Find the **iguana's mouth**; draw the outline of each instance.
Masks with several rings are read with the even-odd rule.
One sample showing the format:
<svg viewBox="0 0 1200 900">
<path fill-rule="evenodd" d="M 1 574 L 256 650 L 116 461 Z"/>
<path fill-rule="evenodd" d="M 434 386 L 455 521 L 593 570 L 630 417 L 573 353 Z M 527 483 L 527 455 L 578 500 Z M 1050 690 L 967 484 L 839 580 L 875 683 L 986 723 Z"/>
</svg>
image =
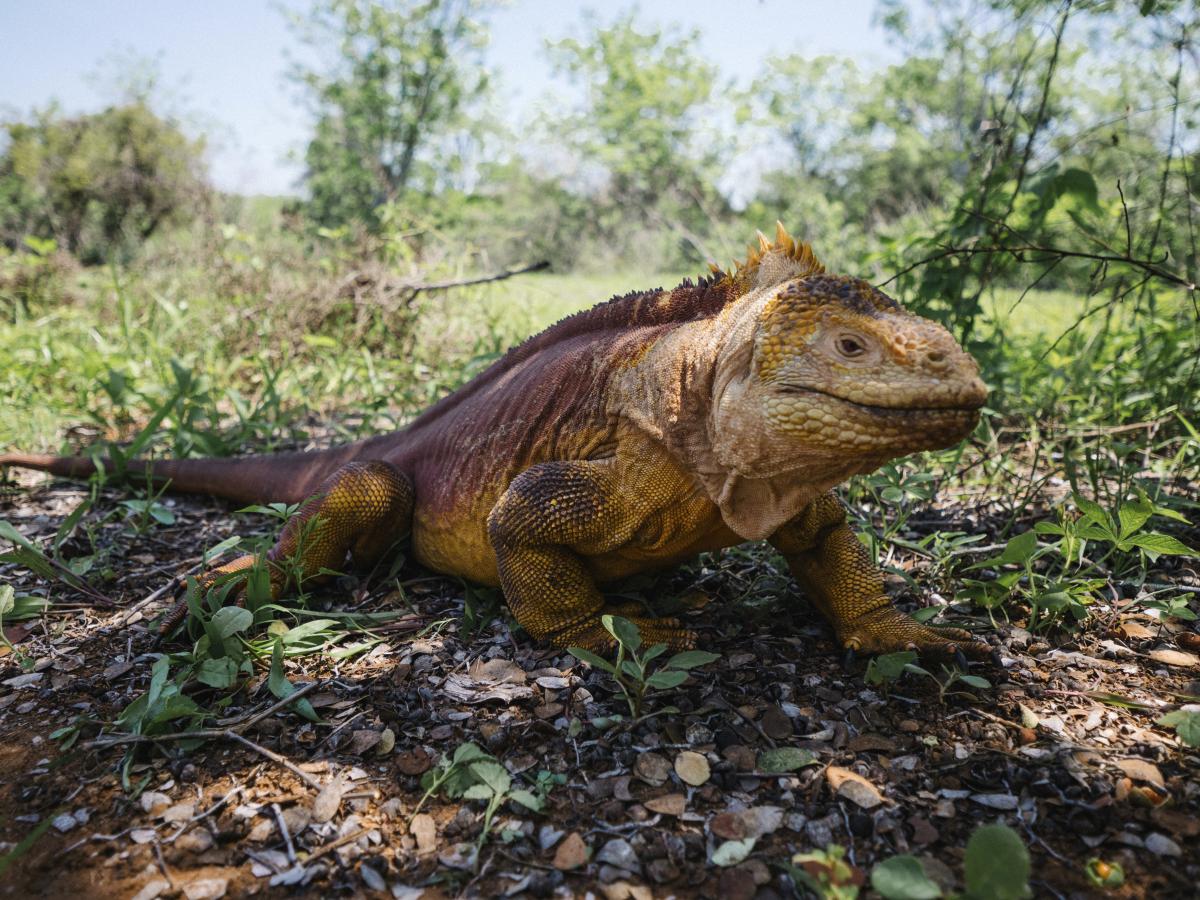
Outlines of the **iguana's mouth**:
<svg viewBox="0 0 1200 900">
<path fill-rule="evenodd" d="M 982 407 L 984 400 L 964 403 L 960 400 L 942 405 L 933 404 L 921 406 L 888 406 L 867 404 L 817 388 L 790 384 L 778 384 L 780 391 L 789 394 L 811 394 L 820 395 L 867 412 L 879 415 L 927 414 L 970 413 L 976 412 Z"/>
</svg>

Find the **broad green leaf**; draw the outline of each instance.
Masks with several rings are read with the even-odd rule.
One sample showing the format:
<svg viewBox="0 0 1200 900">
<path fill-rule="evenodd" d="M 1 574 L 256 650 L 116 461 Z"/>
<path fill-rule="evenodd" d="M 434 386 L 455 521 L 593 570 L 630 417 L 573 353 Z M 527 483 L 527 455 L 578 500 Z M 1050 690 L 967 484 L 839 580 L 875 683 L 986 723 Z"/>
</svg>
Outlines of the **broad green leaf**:
<svg viewBox="0 0 1200 900">
<path fill-rule="evenodd" d="M 238 666 L 229 656 L 217 659 L 210 658 L 202 661 L 197 669 L 196 676 L 198 681 L 209 686 L 220 689 L 225 689 L 235 684 Z"/>
<path fill-rule="evenodd" d="M 467 788 L 462 794 L 463 799 L 472 800 L 489 800 L 493 797 L 495 793 L 491 787 L 486 784 L 480 783 L 476 783 Z"/>
<path fill-rule="evenodd" d="M 1123 504 L 1118 510 L 1118 517 L 1120 528 L 1120 536 L 1124 538 L 1129 537 L 1138 531 L 1153 514 L 1153 506 L 1147 499 L 1140 499 L 1136 502 Z"/>
<path fill-rule="evenodd" d="M 887 900 L 934 900 L 943 896 L 940 887 L 927 876 L 921 863 L 916 857 L 909 855 L 894 856 L 875 866 L 871 874 L 871 887 Z"/>
<path fill-rule="evenodd" d="M 692 650 L 677 653 L 666 661 L 665 666 L 669 668 L 680 669 L 690 669 L 717 661 L 721 658 L 720 654 L 698 650 Z"/>
<path fill-rule="evenodd" d="M 641 637 L 635 624 L 628 619 L 618 616 L 606 615 L 602 617 L 603 626 L 629 651 L 635 651 L 641 646 Z"/>
<path fill-rule="evenodd" d="M 285 699 L 295 692 L 295 688 L 287 678 L 283 668 L 282 644 L 280 639 L 276 639 L 273 644 L 271 664 L 268 679 L 268 688 L 273 695 L 280 699 Z M 294 707 L 297 712 L 306 719 L 313 722 L 319 722 L 320 718 L 307 699 L 302 697 L 294 703 Z"/>
<path fill-rule="evenodd" d="M 646 684 L 650 687 L 657 689 L 669 689 L 677 687 L 685 681 L 688 677 L 686 671 L 674 670 L 665 670 L 656 672 L 646 678 Z"/>
<path fill-rule="evenodd" d="M 986 679 L 980 676 L 967 674 L 959 676 L 959 680 L 973 687 L 981 689 L 986 689 L 991 687 L 991 683 Z"/>
<path fill-rule="evenodd" d="M 915 651 L 899 651 L 874 657 L 868 664 L 868 677 L 875 676 L 879 680 L 872 680 L 873 684 L 881 681 L 890 681 L 898 679 L 908 665 L 917 661 L 918 655 Z"/>
<path fill-rule="evenodd" d="M 782 747 L 764 751 L 758 755 L 757 767 L 760 771 L 775 774 L 797 771 L 806 766 L 817 764 L 817 758 L 812 752 L 804 749 L 791 747 Z"/>
<path fill-rule="evenodd" d="M 1153 554 L 1162 555 L 1200 555 L 1197 551 L 1190 548 L 1171 536 L 1153 532 L 1138 534 L 1129 539 L 1129 543 Z"/>
<path fill-rule="evenodd" d="M 494 794 L 503 795 L 511 788 L 511 777 L 505 768 L 499 763 L 491 759 L 485 759 L 473 762 L 469 766 L 471 773 L 477 781 L 486 785 Z"/>
<path fill-rule="evenodd" d="M 527 790 L 520 789 L 509 792 L 508 798 L 535 812 L 541 812 L 544 806 L 543 802 L 535 795 Z"/>
<path fill-rule="evenodd" d="M 582 648 L 576 647 L 569 647 L 568 652 L 582 662 L 611 674 L 615 674 L 615 669 L 613 665 L 596 654 Z"/>
<path fill-rule="evenodd" d="M 465 765 L 476 760 L 482 760 L 491 759 L 491 757 L 477 745 L 472 742 L 468 742 L 457 747 L 453 756 L 453 764 Z"/>
<path fill-rule="evenodd" d="M 1189 747 L 1200 747 L 1200 706 L 1193 705 L 1173 711 L 1159 718 L 1158 724 L 1174 728 L 1182 742 Z"/>
<path fill-rule="evenodd" d="M 212 617 L 212 624 L 213 630 L 222 641 L 232 635 L 245 630 L 250 627 L 253 621 L 253 614 L 244 608 L 233 606 L 226 606 L 216 611 Z"/>
<path fill-rule="evenodd" d="M 1029 853 L 1018 834 L 1006 825 L 983 825 L 973 833 L 966 847 L 964 873 L 967 892 L 974 900 L 1018 900 L 1029 895 L 1028 882 L 1031 870 Z"/>
<path fill-rule="evenodd" d="M 659 656 L 666 651 L 667 645 L 663 643 L 659 643 L 651 646 L 640 656 L 643 663 L 648 663 Z"/>
<path fill-rule="evenodd" d="M 15 606 L 15 592 L 12 585 L 0 585 L 0 619 L 8 616 Z"/>
</svg>

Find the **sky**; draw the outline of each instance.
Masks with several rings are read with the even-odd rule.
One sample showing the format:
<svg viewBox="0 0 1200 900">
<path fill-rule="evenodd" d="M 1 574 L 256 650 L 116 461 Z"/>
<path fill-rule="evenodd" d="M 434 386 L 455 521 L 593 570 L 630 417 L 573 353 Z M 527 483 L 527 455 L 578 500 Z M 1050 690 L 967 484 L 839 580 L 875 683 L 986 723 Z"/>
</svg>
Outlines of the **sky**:
<svg viewBox="0 0 1200 900">
<path fill-rule="evenodd" d="M 0 0 L 0 119 L 23 114 L 56 100 L 69 113 L 95 111 L 114 99 L 113 77 L 123 59 L 157 59 L 167 111 L 182 117 L 191 130 L 207 134 L 211 175 L 219 189 L 248 194 L 296 194 L 301 169 L 295 158 L 304 148 L 309 122 L 300 92 L 284 78 L 290 55 L 299 51 L 281 10 L 306 7 L 301 0 L 43 0 Z M 882 32 L 871 25 L 876 0 L 839 0 L 835 3 L 789 0 L 655 0 L 639 6 L 642 22 L 700 30 L 702 51 L 728 75 L 746 83 L 766 55 L 787 53 L 848 55 L 868 66 L 892 60 Z M 543 49 L 545 40 L 580 34 L 587 9 L 609 21 L 630 4 L 553 0 L 516 0 L 492 15 L 488 60 L 497 72 L 503 108 L 517 120 L 556 85 Z"/>
</svg>

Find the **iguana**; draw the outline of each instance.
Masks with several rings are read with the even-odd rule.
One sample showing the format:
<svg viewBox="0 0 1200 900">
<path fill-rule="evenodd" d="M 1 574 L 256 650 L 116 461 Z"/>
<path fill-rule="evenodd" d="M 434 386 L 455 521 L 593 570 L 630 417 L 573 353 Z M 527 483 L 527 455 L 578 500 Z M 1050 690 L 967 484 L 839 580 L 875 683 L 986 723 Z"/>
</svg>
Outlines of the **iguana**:
<svg viewBox="0 0 1200 900">
<path fill-rule="evenodd" d="M 284 557 L 307 573 L 372 563 L 406 535 L 414 557 L 431 570 L 502 588 L 515 619 L 536 639 L 603 652 L 611 643 L 600 617 L 610 611 L 632 618 L 647 641 L 692 648 L 697 637 L 674 619 L 648 617 L 640 607 L 606 604 L 601 585 L 746 541 L 766 539 L 781 553 L 804 591 L 851 653 L 909 650 L 981 657 L 989 648 L 961 629 L 926 627 L 891 606 L 881 573 L 849 525 L 834 486 L 899 456 L 958 443 L 974 429 L 987 392 L 974 361 L 941 325 L 912 314 L 864 280 L 828 274 L 807 243 L 793 239 L 780 224 L 773 243 L 761 235 L 744 262 L 672 288 L 626 294 L 569 317 L 516 347 L 470 382 L 429 408 L 401 431 L 322 451 L 223 459 L 147 461 L 151 477 L 177 491 L 204 493 L 239 501 L 303 503 L 267 556 L 273 597 L 287 591 Z M 82 478 L 96 471 L 89 458 L 9 454 L 0 463 Z M 249 569 L 255 557 L 247 555 L 210 571 L 206 580 Z"/>
</svg>

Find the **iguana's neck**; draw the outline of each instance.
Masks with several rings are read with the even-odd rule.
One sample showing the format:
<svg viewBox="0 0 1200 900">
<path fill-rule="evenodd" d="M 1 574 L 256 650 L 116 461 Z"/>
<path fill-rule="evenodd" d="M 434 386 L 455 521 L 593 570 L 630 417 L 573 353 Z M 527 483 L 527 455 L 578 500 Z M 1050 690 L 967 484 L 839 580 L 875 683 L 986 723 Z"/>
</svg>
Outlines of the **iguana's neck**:
<svg viewBox="0 0 1200 900">
<path fill-rule="evenodd" d="M 778 438 L 762 425 L 760 387 L 752 373 L 755 327 L 760 310 L 774 292 L 771 286 L 749 292 L 713 318 L 685 323 L 658 337 L 638 360 L 614 379 L 609 410 L 663 446 L 698 481 L 732 529 L 747 539 L 764 539 L 820 495 L 853 474 L 875 468 L 882 460 L 834 459 L 806 452 L 804 447 L 780 446 Z"/>
</svg>

